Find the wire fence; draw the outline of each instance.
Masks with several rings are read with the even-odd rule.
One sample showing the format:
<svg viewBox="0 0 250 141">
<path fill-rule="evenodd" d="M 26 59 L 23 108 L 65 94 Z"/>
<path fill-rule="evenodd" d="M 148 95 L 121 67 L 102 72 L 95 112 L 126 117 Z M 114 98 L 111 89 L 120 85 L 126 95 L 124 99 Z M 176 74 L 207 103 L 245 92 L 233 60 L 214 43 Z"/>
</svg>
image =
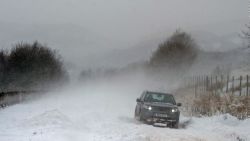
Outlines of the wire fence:
<svg viewBox="0 0 250 141">
<path fill-rule="evenodd" d="M 186 78 L 184 83 L 185 87 L 192 88 L 194 89 L 194 93 L 197 98 L 199 95 L 209 91 L 210 92 L 212 91 L 216 93 L 230 93 L 236 96 L 250 96 L 250 84 L 249 75 L 241 76 L 235 77 L 237 76 L 232 76 L 226 75 L 228 76 L 223 75 L 217 76 L 212 76 L 205 75 L 201 76 L 194 76 Z"/>
<path fill-rule="evenodd" d="M 189 77 L 184 79 L 184 87 L 192 90 L 194 95 L 194 102 L 189 112 L 195 115 L 199 114 L 204 115 L 213 115 L 217 112 L 224 113 L 229 113 L 236 116 L 241 119 L 245 118 L 250 117 L 250 84 L 249 75 L 232 76 L 228 75 L 217 75 L 212 76 L 206 75 L 195 76 Z"/>
</svg>

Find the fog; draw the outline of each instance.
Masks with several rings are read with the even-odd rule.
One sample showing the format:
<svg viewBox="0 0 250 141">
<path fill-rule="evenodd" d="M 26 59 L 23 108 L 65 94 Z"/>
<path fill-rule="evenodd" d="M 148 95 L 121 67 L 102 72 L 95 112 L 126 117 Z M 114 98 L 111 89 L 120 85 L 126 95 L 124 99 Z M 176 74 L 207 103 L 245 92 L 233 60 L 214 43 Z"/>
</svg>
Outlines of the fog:
<svg viewBox="0 0 250 141">
<path fill-rule="evenodd" d="M 194 100 L 197 84 L 194 84 L 195 92 L 192 87 L 184 89 L 185 80 L 191 76 L 210 75 L 218 65 L 233 74 L 244 71 L 247 75 L 250 69 L 249 60 L 250 49 L 232 50 L 245 47 L 239 35 L 249 21 L 249 0 L 120 0 L 0 0 L 0 48 L 8 50 L 19 42 L 31 42 L 38 41 L 55 50 L 61 55 L 64 64 L 70 75 L 71 82 L 59 87 L 54 87 L 47 92 L 24 96 L 18 95 L 18 102 L 8 105 L 8 99 L 6 100 L 0 112 L 0 140 L 37 141 L 43 140 L 64 141 L 71 140 L 104 141 L 111 140 L 132 141 L 147 141 L 151 140 L 160 141 L 167 138 L 171 140 L 205 140 L 209 141 L 220 140 L 249 140 L 249 122 L 240 121 L 228 115 L 215 117 L 195 118 L 190 122 L 191 126 L 187 125 L 187 129 L 176 130 L 172 129 L 158 128 L 140 123 L 134 119 L 134 112 L 136 104 L 136 100 L 144 90 L 172 93 L 178 102 L 182 102 L 180 125 L 187 119 L 186 115 L 191 115 L 187 109 L 192 110 Z M 202 51 L 197 51 L 197 57 L 186 65 L 174 68 L 158 68 L 144 62 L 149 60 L 158 45 L 168 38 L 175 30 L 180 28 L 193 37 Z"/>
<path fill-rule="evenodd" d="M 133 119 L 134 109 L 136 104 L 135 100 L 148 85 L 148 88 L 153 88 L 149 81 L 144 81 L 146 80 L 143 73 L 138 73 L 138 74 L 122 76 L 107 80 L 102 80 L 94 81 L 67 87 L 63 89 L 52 91 L 37 99 L 27 100 L 19 104 L 14 105 L 0 111 L 1 115 L 0 120 L 1 126 L 0 130 L 1 132 L 0 136 L 1 140 L 15 140 L 24 141 L 29 140 L 40 141 L 44 140 L 53 141 L 63 141 L 74 140 L 78 141 L 82 140 L 93 141 L 98 140 L 102 141 L 113 140 L 144 140 L 144 136 L 151 136 L 155 137 L 155 133 L 163 131 L 165 133 L 164 128 L 160 128 L 156 130 L 151 126 L 145 125 L 141 125 Z M 155 130 L 155 131 L 151 135 L 146 133 L 150 131 Z M 164 139 L 166 134 L 164 134 L 159 136 Z M 187 132 L 184 136 L 190 136 Z"/>
<path fill-rule="evenodd" d="M 216 50 L 223 48 L 233 48 L 241 45 L 239 40 L 238 35 L 244 27 L 248 20 L 248 0 L 237 1 L 233 0 L 191 0 L 187 1 L 177 0 L 173 1 L 169 0 L 127 0 L 123 1 L 115 0 L 108 0 L 104 1 L 98 0 L 35 0 L 0 0 L 0 38 L 0 42 L 1 48 L 9 48 L 14 44 L 20 41 L 26 41 L 30 42 L 36 40 L 41 41 L 49 46 L 58 50 L 65 60 L 68 65 L 80 68 L 121 67 L 131 63 L 149 59 L 153 50 L 155 50 L 160 42 L 165 39 L 174 31 L 179 27 L 195 35 L 203 48 Z M 210 43 L 216 40 L 216 43 Z M 222 43 L 227 42 L 227 44 Z"/>
<path fill-rule="evenodd" d="M 161 83 L 155 80 L 153 84 L 143 72 L 128 74 L 110 79 L 94 81 L 67 87 L 63 89 L 52 91 L 44 95 L 38 99 L 33 99 L 30 101 L 25 101 L 19 104 L 14 105 L 0 111 L 1 115 L 0 120 L 1 125 L 0 129 L 1 133 L 0 136 L 1 140 L 26 141 L 26 140 L 39 141 L 47 140 L 48 141 L 72 141 L 70 140 L 80 141 L 84 140 L 89 141 L 115 141 L 119 140 L 124 141 L 150 141 L 148 140 L 162 141 L 167 138 L 170 140 L 183 140 L 194 141 L 201 140 L 214 141 L 218 140 L 225 141 L 233 140 L 240 137 L 244 139 L 249 139 L 249 120 L 238 120 L 234 117 L 227 115 L 211 117 L 198 118 L 194 117 L 190 118 L 181 116 L 180 123 L 182 125 L 188 121 L 192 121 L 186 125 L 186 129 L 175 129 L 161 128 L 141 123 L 133 119 L 135 104 L 135 99 L 140 96 L 141 92 L 146 89 L 157 90 L 162 86 L 162 90 L 170 92 L 173 87 L 173 82 Z"/>
</svg>

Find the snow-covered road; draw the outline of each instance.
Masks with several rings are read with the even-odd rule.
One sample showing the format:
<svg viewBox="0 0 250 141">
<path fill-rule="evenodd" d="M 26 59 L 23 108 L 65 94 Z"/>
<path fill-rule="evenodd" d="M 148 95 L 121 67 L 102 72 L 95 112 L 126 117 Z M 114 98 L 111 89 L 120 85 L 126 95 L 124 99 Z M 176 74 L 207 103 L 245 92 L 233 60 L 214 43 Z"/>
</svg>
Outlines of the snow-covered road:
<svg viewBox="0 0 250 141">
<path fill-rule="evenodd" d="M 141 91 L 141 88 L 135 89 L 129 89 L 129 87 L 107 86 L 104 82 L 97 85 L 90 85 L 83 88 L 78 87 L 70 88 L 64 90 L 51 93 L 38 100 L 29 101 L 0 110 L 0 141 L 246 141 L 250 141 L 250 120 L 240 121 L 228 115 L 224 115 L 207 118 L 193 118 L 181 117 L 182 122 L 189 120 L 192 120 L 185 129 L 174 129 L 155 127 L 137 122 L 133 118 L 136 97 L 140 95 Z"/>
</svg>

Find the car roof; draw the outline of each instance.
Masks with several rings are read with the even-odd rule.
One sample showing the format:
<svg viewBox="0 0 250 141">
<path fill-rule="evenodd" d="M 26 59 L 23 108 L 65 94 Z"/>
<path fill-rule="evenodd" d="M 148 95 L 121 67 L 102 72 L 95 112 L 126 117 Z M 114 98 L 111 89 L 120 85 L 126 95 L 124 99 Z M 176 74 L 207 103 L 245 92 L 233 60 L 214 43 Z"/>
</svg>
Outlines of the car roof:
<svg viewBox="0 0 250 141">
<path fill-rule="evenodd" d="M 174 96 L 172 94 L 160 92 L 150 91 L 145 91 L 145 93 L 149 93 L 162 94 Z"/>
</svg>

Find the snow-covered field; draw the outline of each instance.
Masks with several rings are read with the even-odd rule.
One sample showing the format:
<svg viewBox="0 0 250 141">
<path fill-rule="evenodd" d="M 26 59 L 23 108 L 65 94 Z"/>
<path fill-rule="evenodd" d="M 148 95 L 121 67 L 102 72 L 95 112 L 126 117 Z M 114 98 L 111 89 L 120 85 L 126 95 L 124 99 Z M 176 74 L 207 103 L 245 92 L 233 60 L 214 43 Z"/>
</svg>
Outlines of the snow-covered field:
<svg viewBox="0 0 250 141">
<path fill-rule="evenodd" d="M 246 141 L 250 141 L 250 120 L 240 121 L 229 115 L 224 115 L 207 118 L 193 118 L 181 117 L 181 122 L 190 121 L 186 128 L 174 129 L 155 127 L 139 123 L 133 119 L 134 109 L 136 103 L 135 99 L 141 94 L 143 87 L 132 88 L 135 82 L 128 83 L 125 85 L 121 82 L 120 84 L 112 85 L 105 83 L 100 83 L 93 85 L 89 85 L 77 86 L 49 93 L 40 99 L 25 102 L 0 110 L 0 141 Z"/>
</svg>

